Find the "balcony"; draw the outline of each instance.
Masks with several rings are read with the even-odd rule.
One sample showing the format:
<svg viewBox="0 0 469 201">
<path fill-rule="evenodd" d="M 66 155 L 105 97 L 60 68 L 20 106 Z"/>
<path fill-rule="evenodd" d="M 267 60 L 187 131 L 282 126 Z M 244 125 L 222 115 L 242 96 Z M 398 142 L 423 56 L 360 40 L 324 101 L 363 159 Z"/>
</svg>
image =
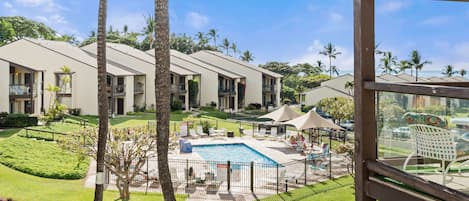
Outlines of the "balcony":
<svg viewBox="0 0 469 201">
<path fill-rule="evenodd" d="M 172 85 L 171 86 L 171 93 L 176 94 L 186 93 L 185 85 L 184 84 L 180 84 L 178 85 L 174 84 Z"/>
<path fill-rule="evenodd" d="M 34 85 L 27 85 L 15 84 L 9 86 L 9 95 L 15 97 L 26 97 L 35 96 L 36 94 L 36 86 Z"/>
<path fill-rule="evenodd" d="M 134 85 L 134 94 L 143 94 L 144 93 L 144 89 L 143 85 Z"/>
<path fill-rule="evenodd" d="M 266 93 L 274 93 L 276 92 L 276 88 L 275 85 L 264 85 L 263 88 L 263 92 Z"/>
<path fill-rule="evenodd" d="M 117 85 L 115 86 L 114 87 L 114 96 L 125 96 L 125 85 Z"/>
<path fill-rule="evenodd" d="M 56 93 L 59 95 L 71 95 L 72 93 L 72 89 L 68 87 L 66 88 L 62 88 Z"/>
<path fill-rule="evenodd" d="M 229 88 L 219 88 L 218 91 L 219 96 L 235 95 L 236 93 L 233 87 Z"/>
</svg>

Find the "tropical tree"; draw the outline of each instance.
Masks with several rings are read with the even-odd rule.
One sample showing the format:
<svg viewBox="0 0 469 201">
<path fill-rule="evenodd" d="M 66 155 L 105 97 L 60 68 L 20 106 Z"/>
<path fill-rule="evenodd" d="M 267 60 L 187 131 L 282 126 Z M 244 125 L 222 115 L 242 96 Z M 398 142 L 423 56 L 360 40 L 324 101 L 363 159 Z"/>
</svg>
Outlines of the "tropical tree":
<svg viewBox="0 0 469 201">
<path fill-rule="evenodd" d="M 209 42 L 209 38 L 207 37 L 205 33 L 201 32 L 199 32 L 196 34 L 197 44 L 195 48 L 195 51 L 202 50 L 202 49 L 206 49 L 206 46 L 207 48 Z"/>
<path fill-rule="evenodd" d="M 382 72 L 385 74 L 388 74 L 397 73 L 397 71 L 395 68 L 395 67 L 397 64 L 397 58 L 394 56 L 392 56 L 392 52 L 384 52 L 382 55 L 384 56 L 380 59 L 381 63 L 380 65 L 383 70 Z"/>
<path fill-rule="evenodd" d="M 442 74 L 448 77 L 452 77 L 453 75 L 458 73 L 459 72 L 454 70 L 455 68 L 451 65 L 447 65 L 443 68 L 442 73 Z"/>
<path fill-rule="evenodd" d="M 335 123 L 339 123 L 341 120 L 348 119 L 353 119 L 354 113 L 354 107 L 353 100 L 352 98 L 338 97 L 332 97 L 330 98 L 325 98 L 321 100 L 317 103 L 317 106 L 323 111 L 331 115 Z"/>
<path fill-rule="evenodd" d="M 230 43 L 228 39 L 226 38 L 224 38 L 221 46 L 219 46 L 225 50 L 225 54 L 228 55 L 229 55 Z"/>
<path fill-rule="evenodd" d="M 99 124 L 98 137 L 96 162 L 97 160 L 96 171 L 97 175 L 96 176 L 95 192 L 94 201 L 103 201 L 104 181 L 104 162 L 105 152 L 108 130 L 108 99 L 106 87 L 106 29 L 107 7 L 107 0 L 99 0 L 98 24 L 97 41 L 97 55 L 98 77 L 98 102 Z"/>
<path fill-rule="evenodd" d="M 344 86 L 344 90 L 345 89 L 348 91 L 349 95 L 353 96 L 354 82 L 355 81 L 347 81 Z"/>
<path fill-rule="evenodd" d="M 169 27 L 168 4 L 168 0 L 155 0 L 155 39 L 155 87 L 157 131 L 157 147 L 158 171 L 163 194 L 165 201 L 175 201 L 174 191 L 172 184 L 169 168 L 168 161 L 169 126 L 170 106 L 170 93 L 169 89 L 170 71 Z"/>
<path fill-rule="evenodd" d="M 237 54 L 239 50 L 238 51 L 236 43 L 232 42 L 230 48 L 233 52 L 233 57 L 237 58 L 236 57 L 237 55 L 235 54 Z"/>
<path fill-rule="evenodd" d="M 153 15 L 149 14 L 150 15 L 144 16 L 146 24 L 142 31 L 142 33 L 145 37 L 144 41 L 145 41 L 148 43 L 149 47 L 149 49 L 152 49 L 154 46 L 155 27 L 154 29 L 155 21 L 155 19 Z"/>
<path fill-rule="evenodd" d="M 252 54 L 249 50 L 247 50 L 244 52 L 243 53 L 240 58 L 244 61 L 247 62 L 253 61 L 254 58 Z"/>
<path fill-rule="evenodd" d="M 330 67 L 330 71 L 331 75 L 330 75 L 332 79 L 332 74 L 335 74 L 337 76 L 340 74 L 339 71 L 338 67 L 334 65 Z"/>
<path fill-rule="evenodd" d="M 459 74 L 462 76 L 460 77 L 464 77 L 467 73 L 465 69 L 461 69 L 459 72 Z"/>
<path fill-rule="evenodd" d="M 411 53 L 410 64 L 415 70 L 416 74 L 415 72 L 416 81 L 418 81 L 418 72 L 421 71 L 425 64 L 431 64 L 431 62 L 426 60 L 422 61 L 421 56 L 417 50 L 413 50 Z M 412 73 L 412 68 L 411 71 Z"/>
<path fill-rule="evenodd" d="M 319 52 L 321 54 L 328 57 L 329 59 L 329 71 L 331 78 L 333 74 L 332 59 L 336 59 L 337 56 L 341 54 L 341 52 L 340 52 L 336 49 L 333 44 L 329 42 L 328 44 L 324 46 L 324 50 Z M 336 71 L 337 73 L 337 69 L 335 69 Z"/>
<path fill-rule="evenodd" d="M 316 63 L 316 67 L 320 69 L 322 70 L 320 71 L 326 71 L 326 67 L 322 61 L 321 60 L 317 60 Z"/>
<path fill-rule="evenodd" d="M 303 63 L 301 64 L 297 64 L 291 67 L 292 69 L 298 73 L 301 72 L 309 76 L 312 75 L 320 75 L 318 74 L 322 73 L 322 69 L 320 67 L 314 66 L 308 63 Z"/>
<path fill-rule="evenodd" d="M 303 104 L 302 99 L 302 94 L 304 93 L 305 89 L 303 85 L 297 85 L 296 92 L 298 95 L 298 102 L 299 104 Z"/>
<path fill-rule="evenodd" d="M 409 62 L 410 61 L 405 60 L 401 60 L 398 65 L 399 69 L 398 71 L 401 72 L 405 73 L 407 69 L 412 69 L 412 67 Z"/>
<path fill-rule="evenodd" d="M 42 23 L 19 16 L 3 16 L 5 17 L 0 17 L 0 21 L 7 22 L 9 23 L 15 32 L 14 33 L 14 40 L 16 40 L 27 37 L 28 38 L 39 38 L 49 40 L 54 40 L 56 37 L 56 33 L 54 30 Z"/>
<path fill-rule="evenodd" d="M 1 46 L 5 44 L 14 40 L 16 34 L 14 29 L 11 23 L 3 19 L 0 19 L 0 46 Z"/>
<path fill-rule="evenodd" d="M 210 29 L 208 32 L 208 36 L 212 39 L 214 43 L 213 46 L 216 47 L 217 47 L 217 43 L 216 40 L 219 35 L 218 34 L 216 29 Z"/>
<path fill-rule="evenodd" d="M 278 73 L 285 76 L 298 74 L 298 72 L 293 69 L 289 64 L 288 66 L 288 62 L 281 62 L 271 61 L 273 62 L 268 62 L 265 64 L 260 64 L 259 67 Z"/>
<path fill-rule="evenodd" d="M 180 35 L 172 34 L 171 33 L 170 40 L 170 49 L 173 49 L 186 54 L 190 54 L 193 53 L 196 45 L 195 44 L 191 37 L 190 37 L 185 34 Z"/>
</svg>

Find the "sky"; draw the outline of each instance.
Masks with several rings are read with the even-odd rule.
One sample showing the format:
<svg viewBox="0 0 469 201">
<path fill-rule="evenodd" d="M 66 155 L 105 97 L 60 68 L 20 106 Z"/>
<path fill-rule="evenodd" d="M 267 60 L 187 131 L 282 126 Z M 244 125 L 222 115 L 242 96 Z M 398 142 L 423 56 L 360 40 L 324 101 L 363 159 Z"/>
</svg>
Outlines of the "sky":
<svg viewBox="0 0 469 201">
<path fill-rule="evenodd" d="M 333 62 L 342 72 L 353 70 L 353 0 L 336 0 L 332 1 L 314 0 L 182 0 L 170 0 L 170 31 L 176 33 L 185 33 L 193 37 L 199 31 L 206 32 L 212 28 L 217 29 L 221 39 L 225 37 L 236 42 L 240 50 L 250 50 L 254 56 L 253 64 L 262 64 L 268 61 L 288 62 L 292 64 L 308 62 L 313 64 L 318 60 L 328 63 L 328 59 L 317 53 L 330 41 L 342 53 Z M 407 59 L 413 49 L 418 49 L 424 60 L 430 60 L 432 64 L 425 66 L 423 71 L 440 71 L 446 65 L 451 64 L 457 69 L 465 68 L 469 71 L 469 3 L 420 0 L 376 0 L 376 40 L 380 50 L 391 51 L 400 59 Z M 0 0 L 0 16 L 24 16 L 42 22 L 63 34 L 72 34 L 81 39 L 86 38 L 91 30 L 96 30 L 97 22 L 98 0 Z M 131 31 L 141 31 L 144 25 L 144 16 L 153 13 L 154 0 L 108 0 L 108 24 L 120 29 L 127 24 Z"/>
</svg>

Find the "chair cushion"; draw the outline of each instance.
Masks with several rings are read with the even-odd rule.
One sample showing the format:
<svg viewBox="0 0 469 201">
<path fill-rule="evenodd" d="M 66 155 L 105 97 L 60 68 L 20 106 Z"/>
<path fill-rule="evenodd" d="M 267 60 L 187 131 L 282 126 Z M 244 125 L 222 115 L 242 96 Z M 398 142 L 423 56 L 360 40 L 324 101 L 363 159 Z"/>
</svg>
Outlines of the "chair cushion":
<svg viewBox="0 0 469 201">
<path fill-rule="evenodd" d="M 409 124 L 422 124 L 429 125 L 442 128 L 447 128 L 448 124 L 446 120 L 446 119 L 440 117 L 435 115 L 424 113 L 407 112 L 407 113 L 404 114 L 402 118 Z"/>
</svg>

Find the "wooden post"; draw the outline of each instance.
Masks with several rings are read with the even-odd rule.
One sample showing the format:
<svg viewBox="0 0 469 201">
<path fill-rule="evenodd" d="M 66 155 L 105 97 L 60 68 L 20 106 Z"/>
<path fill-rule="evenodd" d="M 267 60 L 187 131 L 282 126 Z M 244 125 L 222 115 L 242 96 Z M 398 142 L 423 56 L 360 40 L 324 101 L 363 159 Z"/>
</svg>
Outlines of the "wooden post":
<svg viewBox="0 0 469 201">
<path fill-rule="evenodd" d="M 375 81 L 375 51 L 374 18 L 374 0 L 354 0 L 354 92 L 355 114 L 355 159 L 356 163 L 355 180 L 355 201 L 370 201 L 375 200 L 367 195 L 365 185 L 370 175 L 365 163 L 366 160 L 375 161 L 377 157 L 377 148 L 375 106 L 375 95 L 374 91 L 364 89 L 364 81 Z"/>
<path fill-rule="evenodd" d="M 231 186 L 231 164 L 229 160 L 227 162 L 227 189 L 229 193 Z"/>
</svg>

